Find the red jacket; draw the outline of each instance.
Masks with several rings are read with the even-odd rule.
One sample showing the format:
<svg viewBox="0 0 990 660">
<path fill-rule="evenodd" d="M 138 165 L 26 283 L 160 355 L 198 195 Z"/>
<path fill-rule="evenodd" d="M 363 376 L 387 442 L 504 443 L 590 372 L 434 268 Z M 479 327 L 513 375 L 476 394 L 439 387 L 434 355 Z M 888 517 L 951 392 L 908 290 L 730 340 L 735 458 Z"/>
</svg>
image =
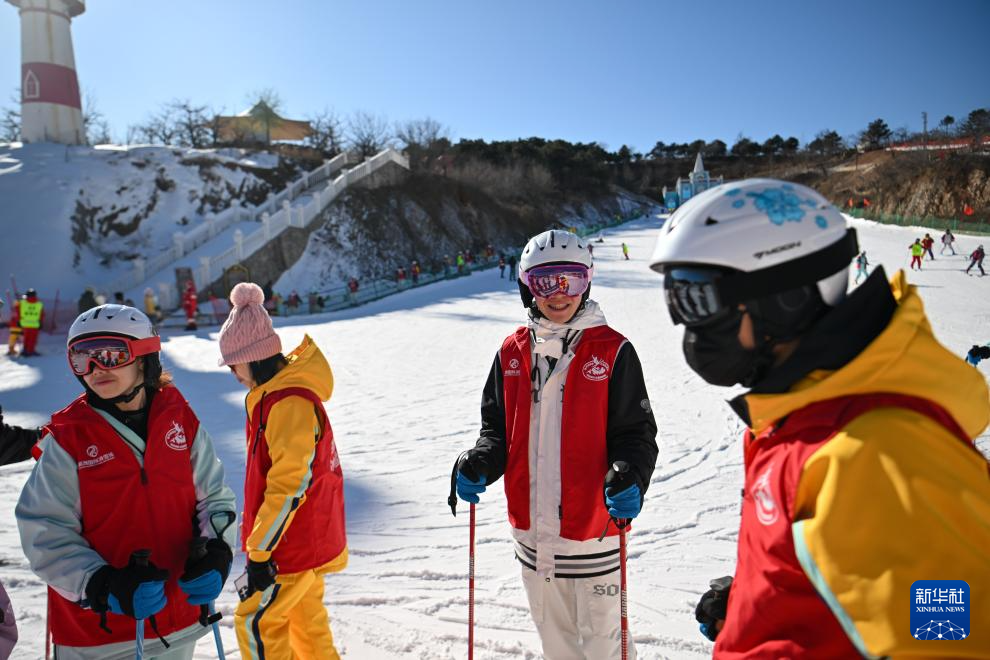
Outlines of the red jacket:
<svg viewBox="0 0 990 660">
<path fill-rule="evenodd" d="M 795 522 L 797 489 L 807 460 L 854 419 L 876 408 L 907 408 L 926 416 L 968 441 L 956 423 L 939 406 L 924 399 L 899 394 L 870 394 L 838 398 L 814 403 L 794 412 L 758 436 L 747 430 L 744 439 L 745 478 L 736 571 L 729 599 L 725 626 L 718 636 L 714 651 L 714 659 L 754 658 L 857 658 L 861 656 L 827 604 L 807 576 L 797 557 L 792 527 Z"/>
<path fill-rule="evenodd" d="M 247 424 L 248 440 L 242 537 L 242 549 L 247 551 L 246 542 L 255 526 L 256 517 L 264 499 L 268 474 L 272 464 L 265 427 L 272 407 L 279 401 L 288 397 L 300 397 L 311 401 L 319 421 L 319 435 L 313 438 L 316 449 L 302 492 L 289 503 L 292 512 L 291 525 L 292 535 L 287 535 L 285 528 L 289 521 L 288 517 L 282 519 L 282 527 L 273 531 L 268 546 L 259 549 L 271 552 L 281 574 L 290 574 L 324 566 L 342 554 L 346 548 L 343 482 L 342 470 L 333 439 L 333 433 L 320 398 L 312 391 L 303 387 L 290 387 L 265 394 L 255 406 Z"/>
<path fill-rule="evenodd" d="M 77 461 L 83 538 L 110 566 L 126 566 L 132 552 L 139 549 L 151 549 L 151 563 L 170 572 L 165 589 L 168 604 L 156 616 L 159 632 L 164 636 L 196 623 L 199 609 L 189 604 L 176 583 L 183 571 L 193 533 L 197 501 L 190 457 L 190 451 L 199 427 L 198 420 L 178 390 L 170 386 L 161 389 L 153 399 L 148 417 L 148 441 L 142 468 L 130 447 L 101 415 L 88 406 L 84 394 L 66 408 L 54 414 L 46 430 L 62 448 Z M 99 627 L 100 617 L 94 612 L 66 599 L 49 588 L 49 617 L 54 643 L 67 646 L 93 646 L 133 640 L 135 636 L 135 619 L 108 613 L 109 634 Z M 145 636 L 154 639 L 150 624 L 145 623 Z"/>
<path fill-rule="evenodd" d="M 567 373 L 561 418 L 561 481 L 560 534 L 563 538 L 580 541 L 597 538 L 605 527 L 609 517 L 602 503 L 602 494 L 608 463 L 606 440 L 609 376 L 619 350 L 626 338 L 606 325 L 585 329 Z M 531 404 L 531 358 L 529 328 L 522 327 L 503 341 L 499 361 L 505 370 L 503 380 L 507 458 L 504 480 L 510 525 L 518 529 L 530 529 L 530 510 L 529 439 Z M 609 526 L 609 536 L 618 533 L 614 526 Z M 597 471 L 588 466 L 600 466 Z"/>
</svg>

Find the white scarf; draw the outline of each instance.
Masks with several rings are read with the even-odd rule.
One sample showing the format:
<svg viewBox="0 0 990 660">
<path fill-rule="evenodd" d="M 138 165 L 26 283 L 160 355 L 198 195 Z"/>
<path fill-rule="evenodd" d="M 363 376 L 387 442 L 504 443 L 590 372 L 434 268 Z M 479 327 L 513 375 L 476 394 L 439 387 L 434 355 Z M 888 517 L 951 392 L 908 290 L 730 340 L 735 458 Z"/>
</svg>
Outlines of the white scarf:
<svg viewBox="0 0 990 660">
<path fill-rule="evenodd" d="M 606 325 L 607 321 L 597 302 L 589 299 L 581 310 L 568 322 L 564 324 L 557 323 L 543 317 L 537 318 L 530 317 L 529 327 L 534 333 L 533 354 L 560 360 L 563 355 L 564 341 L 567 340 L 569 347 L 578 333 L 588 328 Z"/>
</svg>

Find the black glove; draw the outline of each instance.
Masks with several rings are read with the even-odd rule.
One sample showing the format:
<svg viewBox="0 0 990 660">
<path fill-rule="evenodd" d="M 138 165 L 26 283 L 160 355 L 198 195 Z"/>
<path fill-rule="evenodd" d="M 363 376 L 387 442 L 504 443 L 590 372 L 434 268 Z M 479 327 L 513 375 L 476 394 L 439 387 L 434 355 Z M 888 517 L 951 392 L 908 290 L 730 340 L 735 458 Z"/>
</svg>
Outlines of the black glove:
<svg viewBox="0 0 990 660">
<path fill-rule="evenodd" d="M 248 586 L 251 591 L 264 591 L 274 584 L 278 573 L 277 565 L 270 559 L 264 562 L 248 561 L 246 571 L 248 578 Z"/>
<path fill-rule="evenodd" d="M 488 473 L 488 467 L 483 454 L 475 448 L 473 448 L 462 453 L 459 457 L 456 464 L 456 470 L 472 481 L 476 482 L 483 478 L 487 481 Z"/>
<path fill-rule="evenodd" d="M 145 565 L 137 565 L 132 561 L 127 567 L 119 569 L 107 565 L 97 570 L 87 583 L 85 591 L 91 610 L 100 613 L 111 612 L 128 616 L 138 619 L 148 618 L 162 609 L 166 602 L 164 587 L 168 577 L 168 571 L 159 568 L 149 562 Z"/>
<path fill-rule="evenodd" d="M 448 504 L 451 508 L 452 514 L 456 516 L 456 509 L 458 494 L 466 501 L 477 503 L 479 494 L 485 491 L 488 480 L 489 469 L 483 453 L 476 448 L 472 448 L 461 453 L 455 462 L 451 475 L 451 483 Z"/>
<path fill-rule="evenodd" d="M 179 580 L 185 582 L 190 582 L 215 569 L 221 577 L 221 581 L 226 581 L 232 564 L 233 554 L 229 546 L 222 539 L 214 538 L 205 542 L 205 553 L 198 557 L 190 556 L 185 563 L 185 571 Z"/>
<path fill-rule="evenodd" d="M 732 576 L 725 576 L 710 581 L 710 589 L 701 598 L 696 608 L 696 619 L 699 623 L 701 632 L 711 641 L 715 641 L 721 627 L 718 622 L 724 623 L 726 617 L 729 594 L 733 580 Z"/>
</svg>

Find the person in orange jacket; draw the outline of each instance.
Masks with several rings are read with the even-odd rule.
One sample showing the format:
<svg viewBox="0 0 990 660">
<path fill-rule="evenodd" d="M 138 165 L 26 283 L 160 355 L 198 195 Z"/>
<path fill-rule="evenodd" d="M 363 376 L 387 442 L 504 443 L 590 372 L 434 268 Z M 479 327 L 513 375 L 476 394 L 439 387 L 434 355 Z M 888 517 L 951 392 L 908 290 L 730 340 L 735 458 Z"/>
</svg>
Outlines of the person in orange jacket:
<svg viewBox="0 0 990 660">
<path fill-rule="evenodd" d="M 246 401 L 248 424 L 243 522 L 241 534 L 242 548 L 247 554 L 246 584 L 235 612 L 236 635 L 243 659 L 318 658 L 339 659 L 323 600 L 325 574 L 342 570 L 348 559 L 345 527 L 343 477 L 330 423 L 323 405 L 332 395 L 333 374 L 323 354 L 309 336 L 290 354 L 284 356 L 280 340 L 263 305 L 264 293 L 255 283 L 239 283 L 229 295 L 233 307 L 219 334 L 220 366 L 228 366 L 238 381 L 249 389 Z"/>
<path fill-rule="evenodd" d="M 849 264 L 857 250 L 856 234 L 835 207 L 815 190 L 791 182 L 752 178 L 719 186 L 689 200 L 662 229 L 651 266 L 663 274 L 665 299 L 673 322 L 684 326 L 683 352 L 688 365 L 709 384 L 728 387 L 740 384 L 750 389 L 730 403 L 747 428 L 743 438 L 744 481 L 735 575 L 713 580 L 694 613 L 706 637 L 714 641 L 714 658 L 990 657 L 990 638 L 980 625 L 990 608 L 990 465 L 974 443 L 990 423 L 990 393 L 983 375 L 937 341 L 918 292 L 902 270 L 889 280 L 878 266 L 863 284 L 847 294 Z M 971 620 L 945 608 L 930 609 L 933 580 L 947 593 L 963 589 Z M 770 255 L 760 252 L 767 244 L 796 246 Z M 938 628 L 956 637 L 935 643 Z"/>
<path fill-rule="evenodd" d="M 11 305 L 9 326 L 8 350 L 7 354 L 10 356 L 16 356 L 18 353 L 17 347 L 21 340 L 22 334 L 19 318 L 19 309 L 20 301 L 14 298 Z"/>
</svg>

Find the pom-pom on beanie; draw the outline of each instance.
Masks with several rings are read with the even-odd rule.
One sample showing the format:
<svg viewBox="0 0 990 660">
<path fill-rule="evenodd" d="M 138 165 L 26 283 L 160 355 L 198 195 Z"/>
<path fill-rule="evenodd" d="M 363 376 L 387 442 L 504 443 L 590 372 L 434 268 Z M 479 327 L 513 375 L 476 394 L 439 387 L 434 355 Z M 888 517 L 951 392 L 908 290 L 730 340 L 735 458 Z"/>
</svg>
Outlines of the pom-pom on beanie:
<svg viewBox="0 0 990 660">
<path fill-rule="evenodd" d="M 242 364 L 262 360 L 280 353 L 282 349 L 280 339 L 273 329 L 271 318 L 264 306 L 264 292 L 256 283 L 243 282 L 236 285 L 230 293 L 230 300 L 233 306 L 219 334 L 219 344 L 221 355 L 219 366 Z"/>
</svg>

